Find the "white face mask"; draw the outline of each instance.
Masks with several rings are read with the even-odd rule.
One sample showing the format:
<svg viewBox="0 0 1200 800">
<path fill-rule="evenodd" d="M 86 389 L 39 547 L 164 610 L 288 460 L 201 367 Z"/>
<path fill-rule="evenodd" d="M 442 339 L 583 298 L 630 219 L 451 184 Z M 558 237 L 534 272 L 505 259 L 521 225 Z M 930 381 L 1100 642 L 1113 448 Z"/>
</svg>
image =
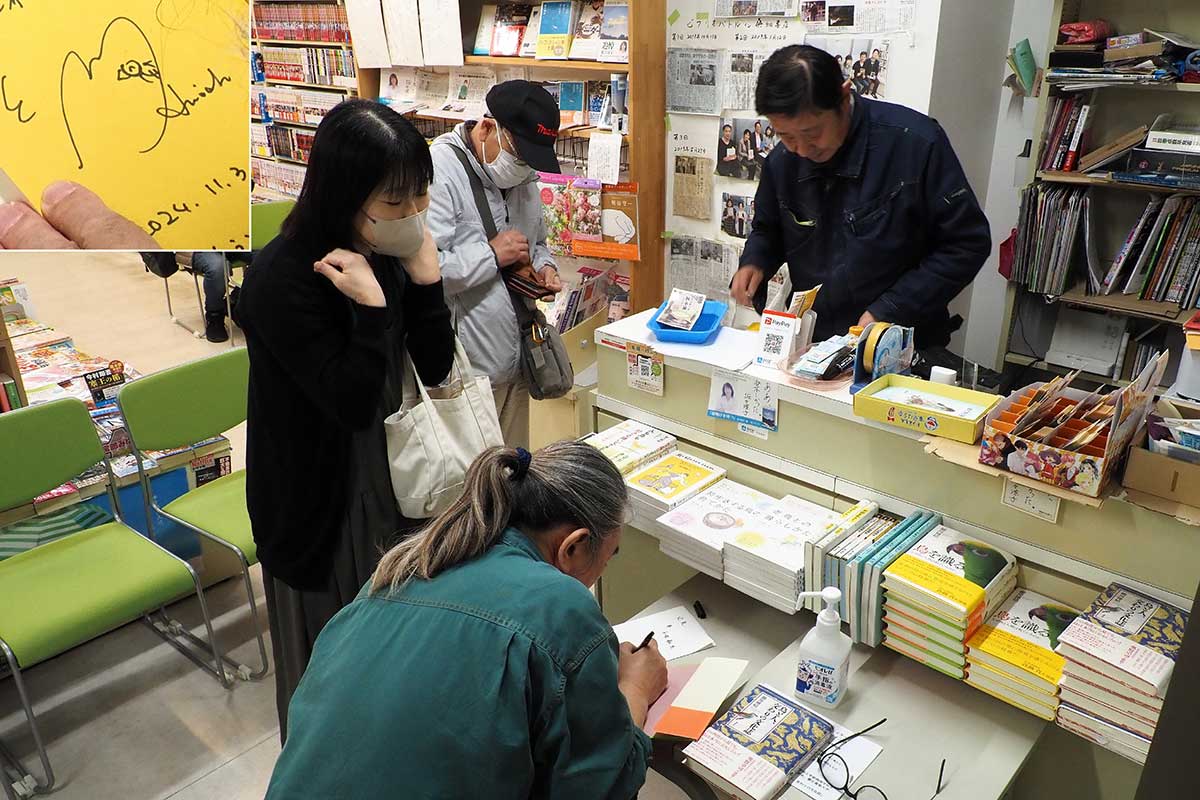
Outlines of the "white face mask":
<svg viewBox="0 0 1200 800">
<path fill-rule="evenodd" d="M 365 214 L 367 222 L 366 240 L 374 252 L 399 258 L 409 258 L 415 255 L 424 243 L 426 209 L 411 216 L 394 220 L 376 220 Z"/>
<path fill-rule="evenodd" d="M 486 169 L 498 187 L 502 189 L 509 189 L 521 184 L 528 180 L 533 174 L 533 169 L 499 145 L 499 153 L 494 160 L 484 165 Z M 504 135 L 501 129 L 497 128 L 498 139 Z"/>
</svg>

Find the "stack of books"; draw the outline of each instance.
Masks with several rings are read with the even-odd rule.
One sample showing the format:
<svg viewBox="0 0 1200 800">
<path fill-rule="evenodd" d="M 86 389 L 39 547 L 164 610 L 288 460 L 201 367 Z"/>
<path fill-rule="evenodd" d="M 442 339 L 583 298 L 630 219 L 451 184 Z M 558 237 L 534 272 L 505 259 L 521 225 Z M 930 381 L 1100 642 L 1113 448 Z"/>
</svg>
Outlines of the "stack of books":
<svg viewBox="0 0 1200 800">
<path fill-rule="evenodd" d="M 1059 683 L 1060 699 L 1057 724 L 1140 764 L 1145 762 L 1187 623 L 1189 613 L 1119 584 L 1112 584 L 1059 635 L 1056 652 L 1066 658 Z"/>
<path fill-rule="evenodd" d="M 743 538 L 755 541 L 782 533 L 772 515 L 778 503 L 770 496 L 729 479 L 723 479 L 657 519 L 661 551 L 673 558 L 717 579 L 725 577 L 724 551 L 728 542 Z"/>
<path fill-rule="evenodd" d="M 287 41 L 333 42 L 350 43 L 350 30 L 344 5 L 331 3 L 271 3 L 253 3 L 253 37 L 260 39 Z"/>
<path fill-rule="evenodd" d="M 1090 201 L 1086 187 L 1073 187 L 1036 182 L 1022 190 L 1017 236 L 1010 280 L 1022 284 L 1030 292 L 1059 295 L 1066 291 L 1081 242 L 1090 238 Z"/>
<path fill-rule="evenodd" d="M 684 503 L 725 477 L 726 470 L 688 453 L 676 451 L 654 461 L 630 474 L 626 480 L 632 508 L 643 516 L 655 519 Z"/>
<path fill-rule="evenodd" d="M 964 535 L 944 525 L 937 525 L 883 572 L 884 645 L 959 680 L 965 676 L 967 643 L 991 611 L 1006 599 L 1015 588 L 1017 572 L 1015 558 L 1005 551 Z"/>
<path fill-rule="evenodd" d="M 698 740 L 688 745 L 683 751 L 688 767 L 710 783 L 740 800 L 768 800 L 777 796 L 834 738 L 835 725 L 784 694 L 760 683 L 735 703 L 727 713 L 707 728 Z"/>
<path fill-rule="evenodd" d="M 585 436 L 582 441 L 595 447 L 610 459 L 622 474 L 626 476 L 641 467 L 666 455 L 675 449 L 677 441 L 674 436 L 633 419 L 628 419 L 608 429 Z"/>
<path fill-rule="evenodd" d="M 804 555 L 806 545 L 820 538 L 828 527 L 838 521 L 839 516 L 836 512 L 796 497 L 788 496 L 773 503 L 763 524 L 757 530 L 744 532 L 727 540 L 724 553 L 725 568 L 724 583 L 762 602 L 786 613 L 795 613 L 800 607 L 799 594 L 806 590 Z"/>
<path fill-rule="evenodd" d="M 1045 171 L 1073 171 L 1077 168 L 1080 154 L 1084 147 L 1084 136 L 1092 108 L 1091 98 L 1079 94 L 1053 95 L 1050 99 L 1051 105 L 1047 115 L 1039 169 Z"/>
<path fill-rule="evenodd" d="M 839 517 L 826 527 L 822 534 L 810 542 L 806 542 L 804 552 L 805 576 L 805 585 L 820 588 L 822 579 L 821 568 L 825 552 L 868 523 L 878 511 L 878 505 L 871 501 L 861 501 L 844 512 Z M 821 611 L 821 601 L 817 598 L 809 598 L 801 606 L 815 612 Z"/>
<path fill-rule="evenodd" d="M 1054 651 L 1062 633 L 1081 612 L 1062 603 L 1023 588 L 1017 588 L 1007 600 L 999 606 L 968 642 L 966 682 L 986 693 L 1048 721 L 1055 719 L 1059 703 L 1059 687 L 1065 659 Z"/>
</svg>

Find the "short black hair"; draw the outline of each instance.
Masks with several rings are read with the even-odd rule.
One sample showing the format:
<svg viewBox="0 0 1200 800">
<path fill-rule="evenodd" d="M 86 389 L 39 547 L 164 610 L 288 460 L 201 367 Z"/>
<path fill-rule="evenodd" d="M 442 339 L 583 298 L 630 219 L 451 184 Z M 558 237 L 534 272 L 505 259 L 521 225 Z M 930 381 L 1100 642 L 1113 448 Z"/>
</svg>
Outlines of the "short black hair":
<svg viewBox="0 0 1200 800">
<path fill-rule="evenodd" d="M 407 118 L 380 103 L 364 99 L 351 99 L 340 103 L 327 113 L 317 128 L 303 185 L 295 206 L 282 225 L 282 236 L 301 242 L 322 255 L 338 247 L 349 248 L 355 244 L 354 220 L 357 213 L 377 187 L 397 197 L 425 195 L 433 178 L 433 166 L 427 142 Z"/>
<path fill-rule="evenodd" d="M 727 129 L 727 128 L 731 130 L 733 129 L 731 124 L 726 123 L 722 125 L 722 130 Z"/>
<path fill-rule="evenodd" d="M 808 45 L 789 45 L 775 51 L 764 63 L 759 72 L 755 96 L 757 113 L 764 116 L 777 114 L 788 116 L 817 111 L 836 109 L 842 101 L 843 76 L 837 59 L 824 50 Z"/>
</svg>

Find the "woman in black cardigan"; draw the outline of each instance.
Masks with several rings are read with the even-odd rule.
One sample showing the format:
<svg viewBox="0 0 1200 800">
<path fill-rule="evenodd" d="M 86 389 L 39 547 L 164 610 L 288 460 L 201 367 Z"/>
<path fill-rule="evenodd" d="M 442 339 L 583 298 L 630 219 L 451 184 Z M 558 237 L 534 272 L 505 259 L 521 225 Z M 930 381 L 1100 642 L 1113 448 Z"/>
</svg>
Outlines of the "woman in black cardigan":
<svg viewBox="0 0 1200 800">
<path fill-rule="evenodd" d="M 453 362 L 454 336 L 443 293 L 436 247 L 424 224 L 433 166 L 425 140 L 407 120 L 381 103 L 353 99 L 336 106 L 318 126 L 303 189 L 280 234 L 255 257 L 238 301 L 238 320 L 246 335 L 250 361 L 247 443 L 247 501 L 264 580 L 273 647 L 281 738 L 285 738 L 287 705 L 305 669 L 317 635 L 332 616 L 354 598 L 397 533 L 416 526 L 401 516 L 391 488 L 382 419 L 400 407 L 406 347 L 422 380 L 431 386 L 443 382 Z"/>
</svg>

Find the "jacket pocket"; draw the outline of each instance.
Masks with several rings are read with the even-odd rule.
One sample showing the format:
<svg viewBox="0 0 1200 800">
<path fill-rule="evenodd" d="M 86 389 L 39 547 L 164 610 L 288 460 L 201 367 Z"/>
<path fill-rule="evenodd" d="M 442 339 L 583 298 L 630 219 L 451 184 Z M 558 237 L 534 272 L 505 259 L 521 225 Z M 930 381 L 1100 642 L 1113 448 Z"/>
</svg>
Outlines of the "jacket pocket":
<svg viewBox="0 0 1200 800">
<path fill-rule="evenodd" d="M 847 212 L 845 216 L 847 225 L 852 235 L 861 239 L 870 239 L 881 245 L 890 244 L 887 240 L 894 221 L 905 218 L 906 197 L 915 190 L 915 183 L 901 181 L 873 199 Z"/>
<path fill-rule="evenodd" d="M 803 246 L 813 238 L 818 226 L 818 220 L 816 216 L 808 213 L 801 207 L 793 207 L 780 201 L 780 219 L 786 251 L 790 251 L 795 248 Z"/>
</svg>

